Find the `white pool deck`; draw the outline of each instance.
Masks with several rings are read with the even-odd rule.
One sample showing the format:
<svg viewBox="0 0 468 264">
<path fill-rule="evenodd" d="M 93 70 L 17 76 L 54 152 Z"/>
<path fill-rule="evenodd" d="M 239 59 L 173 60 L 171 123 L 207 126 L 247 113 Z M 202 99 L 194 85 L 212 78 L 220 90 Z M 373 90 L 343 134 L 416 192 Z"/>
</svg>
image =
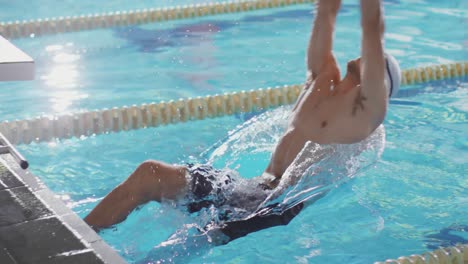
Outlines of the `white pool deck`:
<svg viewBox="0 0 468 264">
<path fill-rule="evenodd" d="M 0 81 L 18 81 L 33 80 L 35 75 L 35 70 L 34 61 L 31 57 L 7 40 L 0 35 Z"/>
</svg>

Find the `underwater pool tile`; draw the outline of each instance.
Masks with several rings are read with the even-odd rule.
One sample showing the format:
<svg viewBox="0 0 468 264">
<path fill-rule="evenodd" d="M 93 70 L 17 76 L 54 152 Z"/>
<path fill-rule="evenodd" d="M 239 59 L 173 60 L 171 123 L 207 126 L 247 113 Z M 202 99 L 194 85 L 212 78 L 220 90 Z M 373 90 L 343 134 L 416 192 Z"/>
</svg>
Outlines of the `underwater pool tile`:
<svg viewBox="0 0 468 264">
<path fill-rule="evenodd" d="M 16 188 L 10 189 L 0 191 L 0 227 L 24 222 L 52 215 L 52 212 L 43 205 L 28 188 L 24 187 L 20 187 Z"/>
<path fill-rule="evenodd" d="M 68 252 L 72 251 L 85 249 L 84 244 L 78 239 L 74 235 L 58 218 L 54 218 L 41 219 L 4 227 L 0 227 L 0 239 L 5 248 L 9 251 L 13 258 L 19 263 L 43 263 L 43 260 L 47 260 L 64 252 Z"/>
</svg>

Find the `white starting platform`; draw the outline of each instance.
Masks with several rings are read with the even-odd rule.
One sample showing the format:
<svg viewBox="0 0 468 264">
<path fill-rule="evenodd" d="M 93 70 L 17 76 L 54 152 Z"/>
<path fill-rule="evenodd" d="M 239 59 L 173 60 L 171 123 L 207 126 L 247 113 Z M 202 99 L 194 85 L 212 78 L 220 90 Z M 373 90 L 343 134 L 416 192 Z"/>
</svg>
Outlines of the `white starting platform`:
<svg viewBox="0 0 468 264">
<path fill-rule="evenodd" d="M 35 75 L 34 60 L 28 55 L 22 51 L 0 35 L 0 81 L 20 81 L 33 80 Z M 0 154 L 10 153 L 17 161 L 24 170 L 28 167 L 28 162 L 24 158 L 10 143 L 0 132 Z"/>
<path fill-rule="evenodd" d="M 20 81 L 33 80 L 35 74 L 34 60 L 28 55 L 1 36 L 0 37 L 0 81 Z"/>
</svg>

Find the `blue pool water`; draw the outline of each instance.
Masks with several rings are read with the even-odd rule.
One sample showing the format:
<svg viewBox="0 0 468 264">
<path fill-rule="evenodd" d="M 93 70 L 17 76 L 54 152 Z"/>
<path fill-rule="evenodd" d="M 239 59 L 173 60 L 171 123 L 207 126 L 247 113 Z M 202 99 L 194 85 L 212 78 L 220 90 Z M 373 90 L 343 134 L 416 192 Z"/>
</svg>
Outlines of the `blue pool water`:
<svg viewBox="0 0 468 264">
<path fill-rule="evenodd" d="M 197 96 L 303 82 L 305 74 L 304 56 L 312 21 L 310 13 L 312 5 L 303 5 L 294 7 L 173 22 L 148 24 L 136 27 L 107 29 L 15 40 L 13 42 L 32 56 L 37 62 L 36 80 L 32 82 L 0 83 L 0 97 L 5 98 L 0 107 L 0 115 L 3 120 L 30 118 L 40 115 L 48 115 L 175 99 L 182 97 Z M 387 14 L 386 27 L 386 47 L 400 61 L 403 68 L 465 60 L 468 55 L 463 50 L 465 43 L 463 25 L 466 12 L 461 3 L 454 2 L 434 3 L 426 4 L 389 2 L 385 6 Z M 346 61 L 360 55 L 358 45 L 360 37 L 358 9 L 353 0 L 343 8 L 338 21 L 335 53 L 343 67 Z"/>
<path fill-rule="evenodd" d="M 363 171 L 354 179 L 336 188 L 304 211 L 288 225 L 264 230 L 222 246 L 212 248 L 207 246 L 179 252 L 190 257 L 175 257 L 169 252 L 168 258 L 180 263 L 365 263 L 418 253 L 457 243 L 467 243 L 468 183 L 466 176 L 468 155 L 468 86 L 465 78 L 408 87 L 391 104 L 385 124 L 387 141 L 383 156 L 373 167 Z M 304 54 L 311 25 L 310 4 L 297 7 L 125 28 L 119 28 L 14 40 L 16 44 L 33 56 L 37 63 L 37 79 L 32 83 L 0 83 L 0 115 L 2 119 L 16 119 L 142 103 L 302 82 L 304 77 Z M 172 164 L 203 160 L 199 155 L 245 120 L 245 116 L 229 116 L 214 119 L 93 137 L 18 146 L 31 163 L 31 169 L 73 210 L 84 217 L 102 197 L 131 173 L 138 163 L 147 159 L 161 159 Z M 403 68 L 467 60 L 463 23 L 468 10 L 458 1 L 422 1 L 415 3 L 391 1 L 386 3 L 387 23 L 386 46 L 400 61 Z M 192 219 L 169 205 L 150 203 L 133 213 L 127 221 L 101 233 L 105 240 L 130 262 L 138 261 Z M 356 47 L 360 37 L 358 10 L 354 2 L 348 1 L 344 7 L 338 22 L 335 46 L 336 55 L 342 65 L 360 53 Z M 250 177 L 267 165 L 267 158 L 257 159 L 251 171 L 243 170 L 243 177 Z"/>
<path fill-rule="evenodd" d="M 43 18 L 60 17 L 73 16 L 85 14 L 106 13 L 110 12 L 134 10 L 140 9 L 140 10 L 152 8 L 160 8 L 179 5 L 181 6 L 191 4 L 206 3 L 206 1 L 200 0 L 160 0 L 156 1 L 148 0 L 133 1 L 129 0 L 101 1 L 84 0 L 79 2 L 73 1 L 55 1 L 51 0 L 33 1 L 22 0 L 10 1 L 2 0 L 0 3 L 2 6 L 2 12 L 0 12 L 0 21 L 18 21 Z M 212 2 L 223 2 L 220 0 L 213 0 Z"/>
</svg>

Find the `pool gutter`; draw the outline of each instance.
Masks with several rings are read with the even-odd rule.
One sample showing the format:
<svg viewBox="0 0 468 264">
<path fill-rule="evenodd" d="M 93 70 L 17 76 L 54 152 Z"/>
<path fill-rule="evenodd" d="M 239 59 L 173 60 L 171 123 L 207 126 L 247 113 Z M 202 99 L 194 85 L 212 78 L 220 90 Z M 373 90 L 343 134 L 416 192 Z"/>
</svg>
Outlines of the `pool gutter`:
<svg viewBox="0 0 468 264">
<path fill-rule="evenodd" d="M 90 264 L 97 263 L 107 263 L 118 264 L 127 262 L 113 249 L 91 228 L 76 214 L 71 210 L 58 198 L 46 186 L 42 181 L 28 170 L 21 169 L 14 157 L 9 153 L 0 155 L 0 263 L 6 264 L 29 263 L 86 263 Z"/>
</svg>

